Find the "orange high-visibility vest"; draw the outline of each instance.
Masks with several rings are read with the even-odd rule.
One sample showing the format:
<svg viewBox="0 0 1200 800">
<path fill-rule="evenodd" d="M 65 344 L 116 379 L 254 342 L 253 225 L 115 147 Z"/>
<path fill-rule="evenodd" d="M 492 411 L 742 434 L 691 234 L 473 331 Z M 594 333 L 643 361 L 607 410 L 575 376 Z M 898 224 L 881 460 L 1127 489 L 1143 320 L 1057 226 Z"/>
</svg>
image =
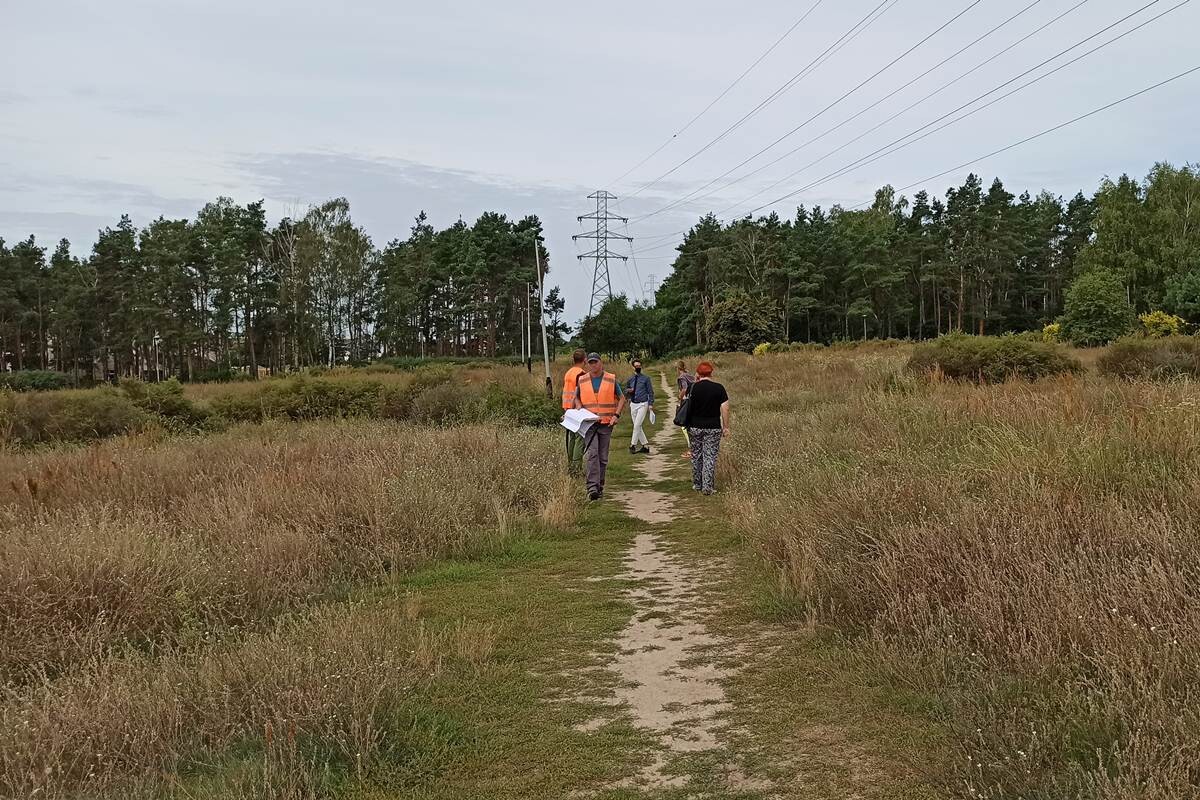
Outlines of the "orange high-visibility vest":
<svg viewBox="0 0 1200 800">
<path fill-rule="evenodd" d="M 615 375 L 611 373 L 604 373 L 598 392 L 593 389 L 593 381 L 590 374 L 583 374 L 578 379 L 579 396 L 582 407 L 599 416 L 601 424 L 607 425 L 612 423 L 618 407 L 617 384 Z"/>
<path fill-rule="evenodd" d="M 582 367 L 576 366 L 572 366 L 566 373 L 564 380 L 562 391 L 562 409 L 567 410 L 574 408 L 574 400 L 578 387 L 579 378 L 586 372 Z"/>
</svg>

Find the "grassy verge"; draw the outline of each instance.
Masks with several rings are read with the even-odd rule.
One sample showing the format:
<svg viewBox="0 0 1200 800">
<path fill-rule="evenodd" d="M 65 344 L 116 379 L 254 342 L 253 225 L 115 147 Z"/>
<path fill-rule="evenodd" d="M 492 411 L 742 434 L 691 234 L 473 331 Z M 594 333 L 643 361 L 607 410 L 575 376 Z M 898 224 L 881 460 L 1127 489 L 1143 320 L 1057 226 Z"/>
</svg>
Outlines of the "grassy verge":
<svg viewBox="0 0 1200 800">
<path fill-rule="evenodd" d="M 722 357 L 719 372 L 730 384 L 740 422 L 723 470 L 731 521 L 777 571 L 783 600 L 805 617 L 839 631 L 867 653 L 889 694 L 943 725 L 954 748 L 948 781 L 979 798 L 1064 798 L 1189 797 L 1200 783 L 1200 720 L 1189 690 L 1200 670 L 1200 572 L 1193 532 L 1198 516 L 1194 478 L 1200 463 L 1200 436 L 1189 387 L 1110 381 L 1094 376 L 982 387 L 913 381 L 895 358 L 797 354 L 762 358 Z"/>
</svg>

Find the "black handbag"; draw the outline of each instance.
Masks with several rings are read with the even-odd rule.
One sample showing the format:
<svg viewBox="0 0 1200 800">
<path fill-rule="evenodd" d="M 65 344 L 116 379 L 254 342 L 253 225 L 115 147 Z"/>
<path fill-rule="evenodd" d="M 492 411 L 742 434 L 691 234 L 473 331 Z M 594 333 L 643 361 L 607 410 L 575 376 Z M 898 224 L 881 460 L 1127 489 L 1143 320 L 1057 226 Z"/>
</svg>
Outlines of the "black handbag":
<svg viewBox="0 0 1200 800">
<path fill-rule="evenodd" d="M 686 427 L 687 423 L 687 414 L 690 403 L 690 397 L 686 397 L 678 406 L 673 421 L 675 426 L 682 427 Z"/>
</svg>

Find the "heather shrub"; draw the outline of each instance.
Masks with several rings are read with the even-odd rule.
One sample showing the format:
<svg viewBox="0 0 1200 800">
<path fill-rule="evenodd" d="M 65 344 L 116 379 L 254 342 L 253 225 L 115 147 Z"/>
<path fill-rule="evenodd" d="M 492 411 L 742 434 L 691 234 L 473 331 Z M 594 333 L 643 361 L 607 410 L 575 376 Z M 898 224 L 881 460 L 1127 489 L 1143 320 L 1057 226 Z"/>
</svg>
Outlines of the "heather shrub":
<svg viewBox="0 0 1200 800">
<path fill-rule="evenodd" d="M 0 388 L 6 388 L 17 392 L 58 390 L 68 388 L 72 384 L 71 376 L 65 373 L 46 370 L 24 370 L 10 373 L 0 372 Z"/>
<path fill-rule="evenodd" d="M 1126 337 L 1115 342 L 1101 355 L 1097 365 L 1102 374 L 1117 378 L 1161 380 L 1183 377 L 1200 379 L 1200 339 L 1190 336 L 1172 336 L 1163 338 Z"/>
<path fill-rule="evenodd" d="M 24 445 L 60 442 L 81 442 L 143 430 L 153 422 L 153 416 L 140 408 L 121 392 L 111 387 L 102 387 L 97 389 L 28 393 L 17 396 L 11 404 L 8 438 L 10 443 Z"/>
<path fill-rule="evenodd" d="M 445 425 L 460 421 L 467 417 L 471 400 L 470 391 L 461 386 L 448 383 L 441 383 L 425 389 L 415 396 L 410 407 L 409 418 L 416 422 L 437 425 Z"/>
<path fill-rule="evenodd" d="M 391 419 L 406 419 L 413 416 L 414 404 L 417 398 L 428 390 L 448 384 L 455 378 L 454 373 L 448 368 L 437 366 L 413 370 L 407 382 L 387 386 L 381 391 L 376 411 L 380 417 Z"/>
<path fill-rule="evenodd" d="M 380 382 L 373 380 L 314 378 L 302 376 L 291 379 L 264 381 L 257 385 L 253 391 L 243 391 L 215 397 L 210 402 L 213 412 L 233 421 L 258 423 L 268 419 L 283 418 L 296 421 L 377 415 L 383 387 Z"/>
<path fill-rule="evenodd" d="M 183 386 L 175 377 L 158 383 L 146 383 L 137 379 L 122 379 L 119 386 L 120 390 L 138 407 L 157 416 L 168 425 L 174 423 L 185 427 L 200 428 L 210 417 L 208 410 L 190 401 L 184 396 Z"/>
<path fill-rule="evenodd" d="M 1034 379 L 1063 374 L 1078 374 L 1084 371 L 1082 364 L 1059 346 L 1026 337 L 1007 336 L 997 337 L 949 334 L 915 348 L 908 364 L 910 370 L 924 374 L 938 374 L 954 379 L 993 383 L 1015 378 Z"/>
<path fill-rule="evenodd" d="M 563 416 L 560 398 L 547 398 L 544 393 L 533 390 L 523 389 L 519 390 L 497 384 L 493 384 L 486 389 L 479 403 L 479 416 L 484 421 L 492 421 L 536 427 L 557 425 Z"/>
</svg>

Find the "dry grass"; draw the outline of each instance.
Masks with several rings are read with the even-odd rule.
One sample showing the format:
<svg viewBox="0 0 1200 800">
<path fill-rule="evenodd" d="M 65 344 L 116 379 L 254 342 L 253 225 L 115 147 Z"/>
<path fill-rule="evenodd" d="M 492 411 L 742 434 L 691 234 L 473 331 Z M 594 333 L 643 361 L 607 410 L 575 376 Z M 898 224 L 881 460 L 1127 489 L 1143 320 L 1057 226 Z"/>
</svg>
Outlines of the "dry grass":
<svg viewBox="0 0 1200 800">
<path fill-rule="evenodd" d="M 405 740 L 439 734 L 425 731 L 406 703 L 445 669 L 482 669 L 488 664 L 496 634 L 489 626 L 463 622 L 436 630 L 406 615 L 399 601 L 367 606 L 341 606 L 275 630 L 197 651 L 105 662 L 95 670 L 9 694 L 0 711 L 0 796 L 28 798 L 232 798 L 286 800 L 326 797 L 342 778 L 359 783 L 391 768 L 403 768 L 419 746 Z"/>
<path fill-rule="evenodd" d="M 921 698 L 959 734 L 963 756 L 953 770 L 959 789 L 975 798 L 1194 798 L 1200 790 L 1200 705 L 1194 696 L 1200 669 L 1200 404 L 1190 387 L 1114 382 L 1094 376 L 982 387 L 923 382 L 901 373 L 903 350 L 894 353 L 792 354 L 757 358 L 721 357 L 718 377 L 730 386 L 737 426 L 723 465 L 733 521 L 779 567 L 782 585 L 808 613 L 861 639 L 898 688 Z"/>
<path fill-rule="evenodd" d="M 269 424 L 196 439 L 121 438 L 88 448 L 26 454 L 0 454 L 0 682 L 27 683 L 39 676 L 57 675 L 75 665 L 102 661 L 115 648 L 191 644 L 215 628 L 251 625 L 330 591 L 343 581 L 401 570 L 436 556 L 468 553 L 503 535 L 511 521 L 539 517 L 556 524 L 570 523 L 569 485 L 556 469 L 557 437 L 546 432 L 479 425 L 437 430 L 396 424 L 360 421 L 311 425 Z"/>
</svg>

